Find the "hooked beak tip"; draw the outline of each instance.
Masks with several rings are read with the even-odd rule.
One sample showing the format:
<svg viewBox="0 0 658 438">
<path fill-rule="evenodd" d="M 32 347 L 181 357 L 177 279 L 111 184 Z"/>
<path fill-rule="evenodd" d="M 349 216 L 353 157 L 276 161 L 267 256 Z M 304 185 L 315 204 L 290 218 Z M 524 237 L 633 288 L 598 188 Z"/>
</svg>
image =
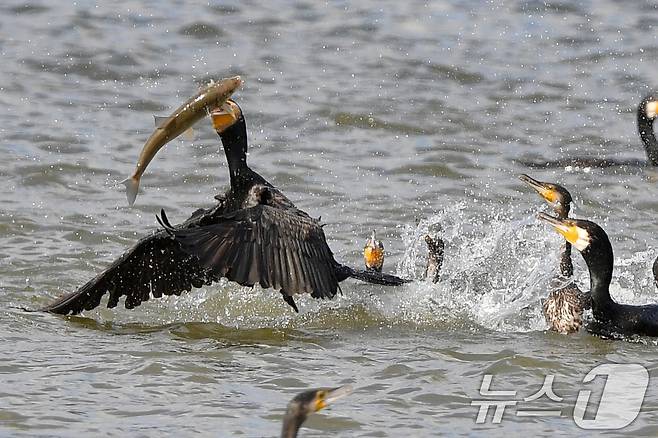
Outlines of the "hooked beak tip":
<svg viewBox="0 0 658 438">
<path fill-rule="evenodd" d="M 543 212 L 539 212 L 536 217 L 540 220 L 550 225 L 556 229 L 564 229 L 566 225 L 559 219 L 558 219 Z"/>
<path fill-rule="evenodd" d="M 542 183 L 525 174 L 518 175 L 518 179 L 527 184 L 536 190 L 538 190 L 543 187 Z"/>
<path fill-rule="evenodd" d="M 325 399 L 326 404 L 332 403 L 332 402 L 348 395 L 353 392 L 353 387 L 350 385 L 345 385 L 334 389 L 330 391 Z"/>
</svg>

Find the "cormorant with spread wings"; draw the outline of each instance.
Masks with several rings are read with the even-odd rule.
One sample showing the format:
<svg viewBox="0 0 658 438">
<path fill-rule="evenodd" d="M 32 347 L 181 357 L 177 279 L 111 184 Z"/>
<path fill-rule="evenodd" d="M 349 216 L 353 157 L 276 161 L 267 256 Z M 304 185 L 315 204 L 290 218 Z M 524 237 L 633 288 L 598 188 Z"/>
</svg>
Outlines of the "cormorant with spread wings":
<svg viewBox="0 0 658 438">
<path fill-rule="evenodd" d="M 273 288 L 280 291 L 285 301 L 297 311 L 297 307 L 293 299 L 294 294 L 308 293 L 315 298 L 333 298 L 339 289 L 338 283 L 350 277 L 373 283 L 387 285 L 399 285 L 407 281 L 396 276 L 370 271 L 356 270 L 337 262 L 327 244 L 322 224 L 299 209 L 282 193 L 246 164 L 247 141 L 246 123 L 242 111 L 235 101 L 229 99 L 222 107 L 211 112 L 213 126 L 220 136 L 228 163 L 230 175 L 230 188 L 226 194 L 215 198 L 220 202 L 212 208 L 197 210 L 186 222 L 172 227 L 163 211 L 159 221 L 164 228 L 142 239 L 104 271 L 74 292 L 58 299 L 41 310 L 62 314 L 75 314 L 98 307 L 104 294 L 109 293 L 108 307 L 115 307 L 125 294 L 125 308 L 133 308 L 152 297 L 158 298 L 164 295 L 179 295 L 184 291 L 210 284 L 222 277 L 246 286 L 258 284 L 264 288 Z"/>
</svg>

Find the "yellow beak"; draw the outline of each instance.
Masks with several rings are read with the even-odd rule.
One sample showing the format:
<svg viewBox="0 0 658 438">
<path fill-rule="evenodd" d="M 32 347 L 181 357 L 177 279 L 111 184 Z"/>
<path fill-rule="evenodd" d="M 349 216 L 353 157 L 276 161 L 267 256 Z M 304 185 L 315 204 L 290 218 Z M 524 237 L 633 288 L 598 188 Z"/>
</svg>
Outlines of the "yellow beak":
<svg viewBox="0 0 658 438">
<path fill-rule="evenodd" d="M 571 224 L 569 220 L 561 220 L 553 217 L 544 213 L 538 213 L 537 218 L 549 224 L 559 233 L 571 244 L 576 245 L 579 240 L 581 236 L 579 232 L 579 228 L 575 225 Z"/>
</svg>

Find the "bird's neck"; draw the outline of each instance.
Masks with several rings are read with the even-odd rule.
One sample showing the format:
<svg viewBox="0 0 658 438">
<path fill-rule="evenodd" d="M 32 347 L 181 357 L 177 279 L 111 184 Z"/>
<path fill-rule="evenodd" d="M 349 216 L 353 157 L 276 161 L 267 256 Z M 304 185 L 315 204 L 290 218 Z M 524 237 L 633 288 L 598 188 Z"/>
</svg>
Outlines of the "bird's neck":
<svg viewBox="0 0 658 438">
<path fill-rule="evenodd" d="M 606 309 L 615 304 L 610 295 L 609 288 L 612 278 L 614 257 L 610 243 L 607 237 L 599 239 L 594 248 L 590 248 L 583 255 L 588 267 L 590 276 L 590 291 L 592 298 L 594 312 L 596 313 Z"/>
<path fill-rule="evenodd" d="M 572 251 L 572 245 L 566 241 L 562 251 L 560 262 L 560 275 L 566 278 L 569 278 L 573 276 L 573 264 L 571 255 Z"/>
<path fill-rule="evenodd" d="M 641 108 L 638 112 L 638 127 L 640 136 L 644 144 L 648 159 L 651 165 L 658 166 L 658 142 L 656 139 L 653 129 L 653 120 L 646 117 Z"/>
<path fill-rule="evenodd" d="M 247 176 L 250 170 L 247 165 L 246 161 L 247 147 L 248 144 L 247 139 L 246 124 L 243 119 L 227 129 L 220 135 L 227 160 L 230 176 L 232 186 L 242 178 Z"/>
<path fill-rule="evenodd" d="M 282 429 L 281 438 L 296 438 L 299 430 L 302 424 L 305 420 L 307 416 L 295 415 L 291 415 L 289 411 L 284 419 Z"/>
<path fill-rule="evenodd" d="M 572 246 L 569 242 L 565 241 L 560 260 L 560 274 L 565 278 L 569 278 L 573 276 L 573 264 L 571 255 L 572 253 Z M 568 218 L 569 213 L 570 209 L 568 205 L 562 207 L 558 212 L 558 218 L 563 220 Z"/>
</svg>

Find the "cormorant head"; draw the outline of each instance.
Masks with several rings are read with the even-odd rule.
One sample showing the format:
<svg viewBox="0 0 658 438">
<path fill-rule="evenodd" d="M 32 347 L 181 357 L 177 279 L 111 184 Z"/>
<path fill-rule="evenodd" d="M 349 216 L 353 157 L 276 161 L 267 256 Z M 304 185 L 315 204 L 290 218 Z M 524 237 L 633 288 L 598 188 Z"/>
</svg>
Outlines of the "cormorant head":
<svg viewBox="0 0 658 438">
<path fill-rule="evenodd" d="M 366 268 L 370 270 L 374 270 L 378 272 L 381 272 L 383 266 L 384 258 L 384 247 L 382 242 L 376 238 L 376 233 L 373 229 L 371 236 L 367 241 L 364 247 L 364 260 Z"/>
<path fill-rule="evenodd" d="M 229 99 L 220 107 L 212 110 L 210 114 L 212 120 L 213 126 L 217 133 L 221 135 L 223 133 L 229 128 L 234 125 L 243 118 L 242 111 L 238 104 L 233 99 Z"/>
<path fill-rule="evenodd" d="M 640 103 L 638 110 L 638 115 L 642 116 L 652 122 L 658 115 L 658 99 L 652 94 L 645 97 Z"/>
<path fill-rule="evenodd" d="M 289 402 L 283 424 L 283 432 L 282 436 L 288 436 L 285 432 L 297 431 L 309 414 L 316 412 L 326 407 L 336 400 L 350 394 L 353 388 L 349 385 L 336 388 L 321 388 L 309 390 L 301 393 L 297 395 Z"/>
<path fill-rule="evenodd" d="M 559 219 L 540 212 L 537 218 L 549 224 L 580 252 L 588 267 L 590 274 L 590 289 L 593 295 L 597 294 L 599 302 L 610 300 L 608 288 L 612 278 L 614 257 L 612 247 L 606 232 L 597 224 L 588 220 L 565 219 Z"/>
<path fill-rule="evenodd" d="M 591 253 L 596 252 L 604 246 L 610 246 L 609 240 L 606 233 L 600 226 L 593 222 L 585 220 L 571 219 L 558 219 L 544 213 L 539 213 L 537 217 L 541 220 L 549 224 L 569 242 L 585 256 Z"/>
<path fill-rule="evenodd" d="M 557 184 L 542 182 L 536 180 L 522 173 L 519 177 L 519 179 L 527 184 L 535 190 L 554 210 L 557 214 L 566 217 L 570 209 L 572 198 L 568 190 Z"/>
</svg>

